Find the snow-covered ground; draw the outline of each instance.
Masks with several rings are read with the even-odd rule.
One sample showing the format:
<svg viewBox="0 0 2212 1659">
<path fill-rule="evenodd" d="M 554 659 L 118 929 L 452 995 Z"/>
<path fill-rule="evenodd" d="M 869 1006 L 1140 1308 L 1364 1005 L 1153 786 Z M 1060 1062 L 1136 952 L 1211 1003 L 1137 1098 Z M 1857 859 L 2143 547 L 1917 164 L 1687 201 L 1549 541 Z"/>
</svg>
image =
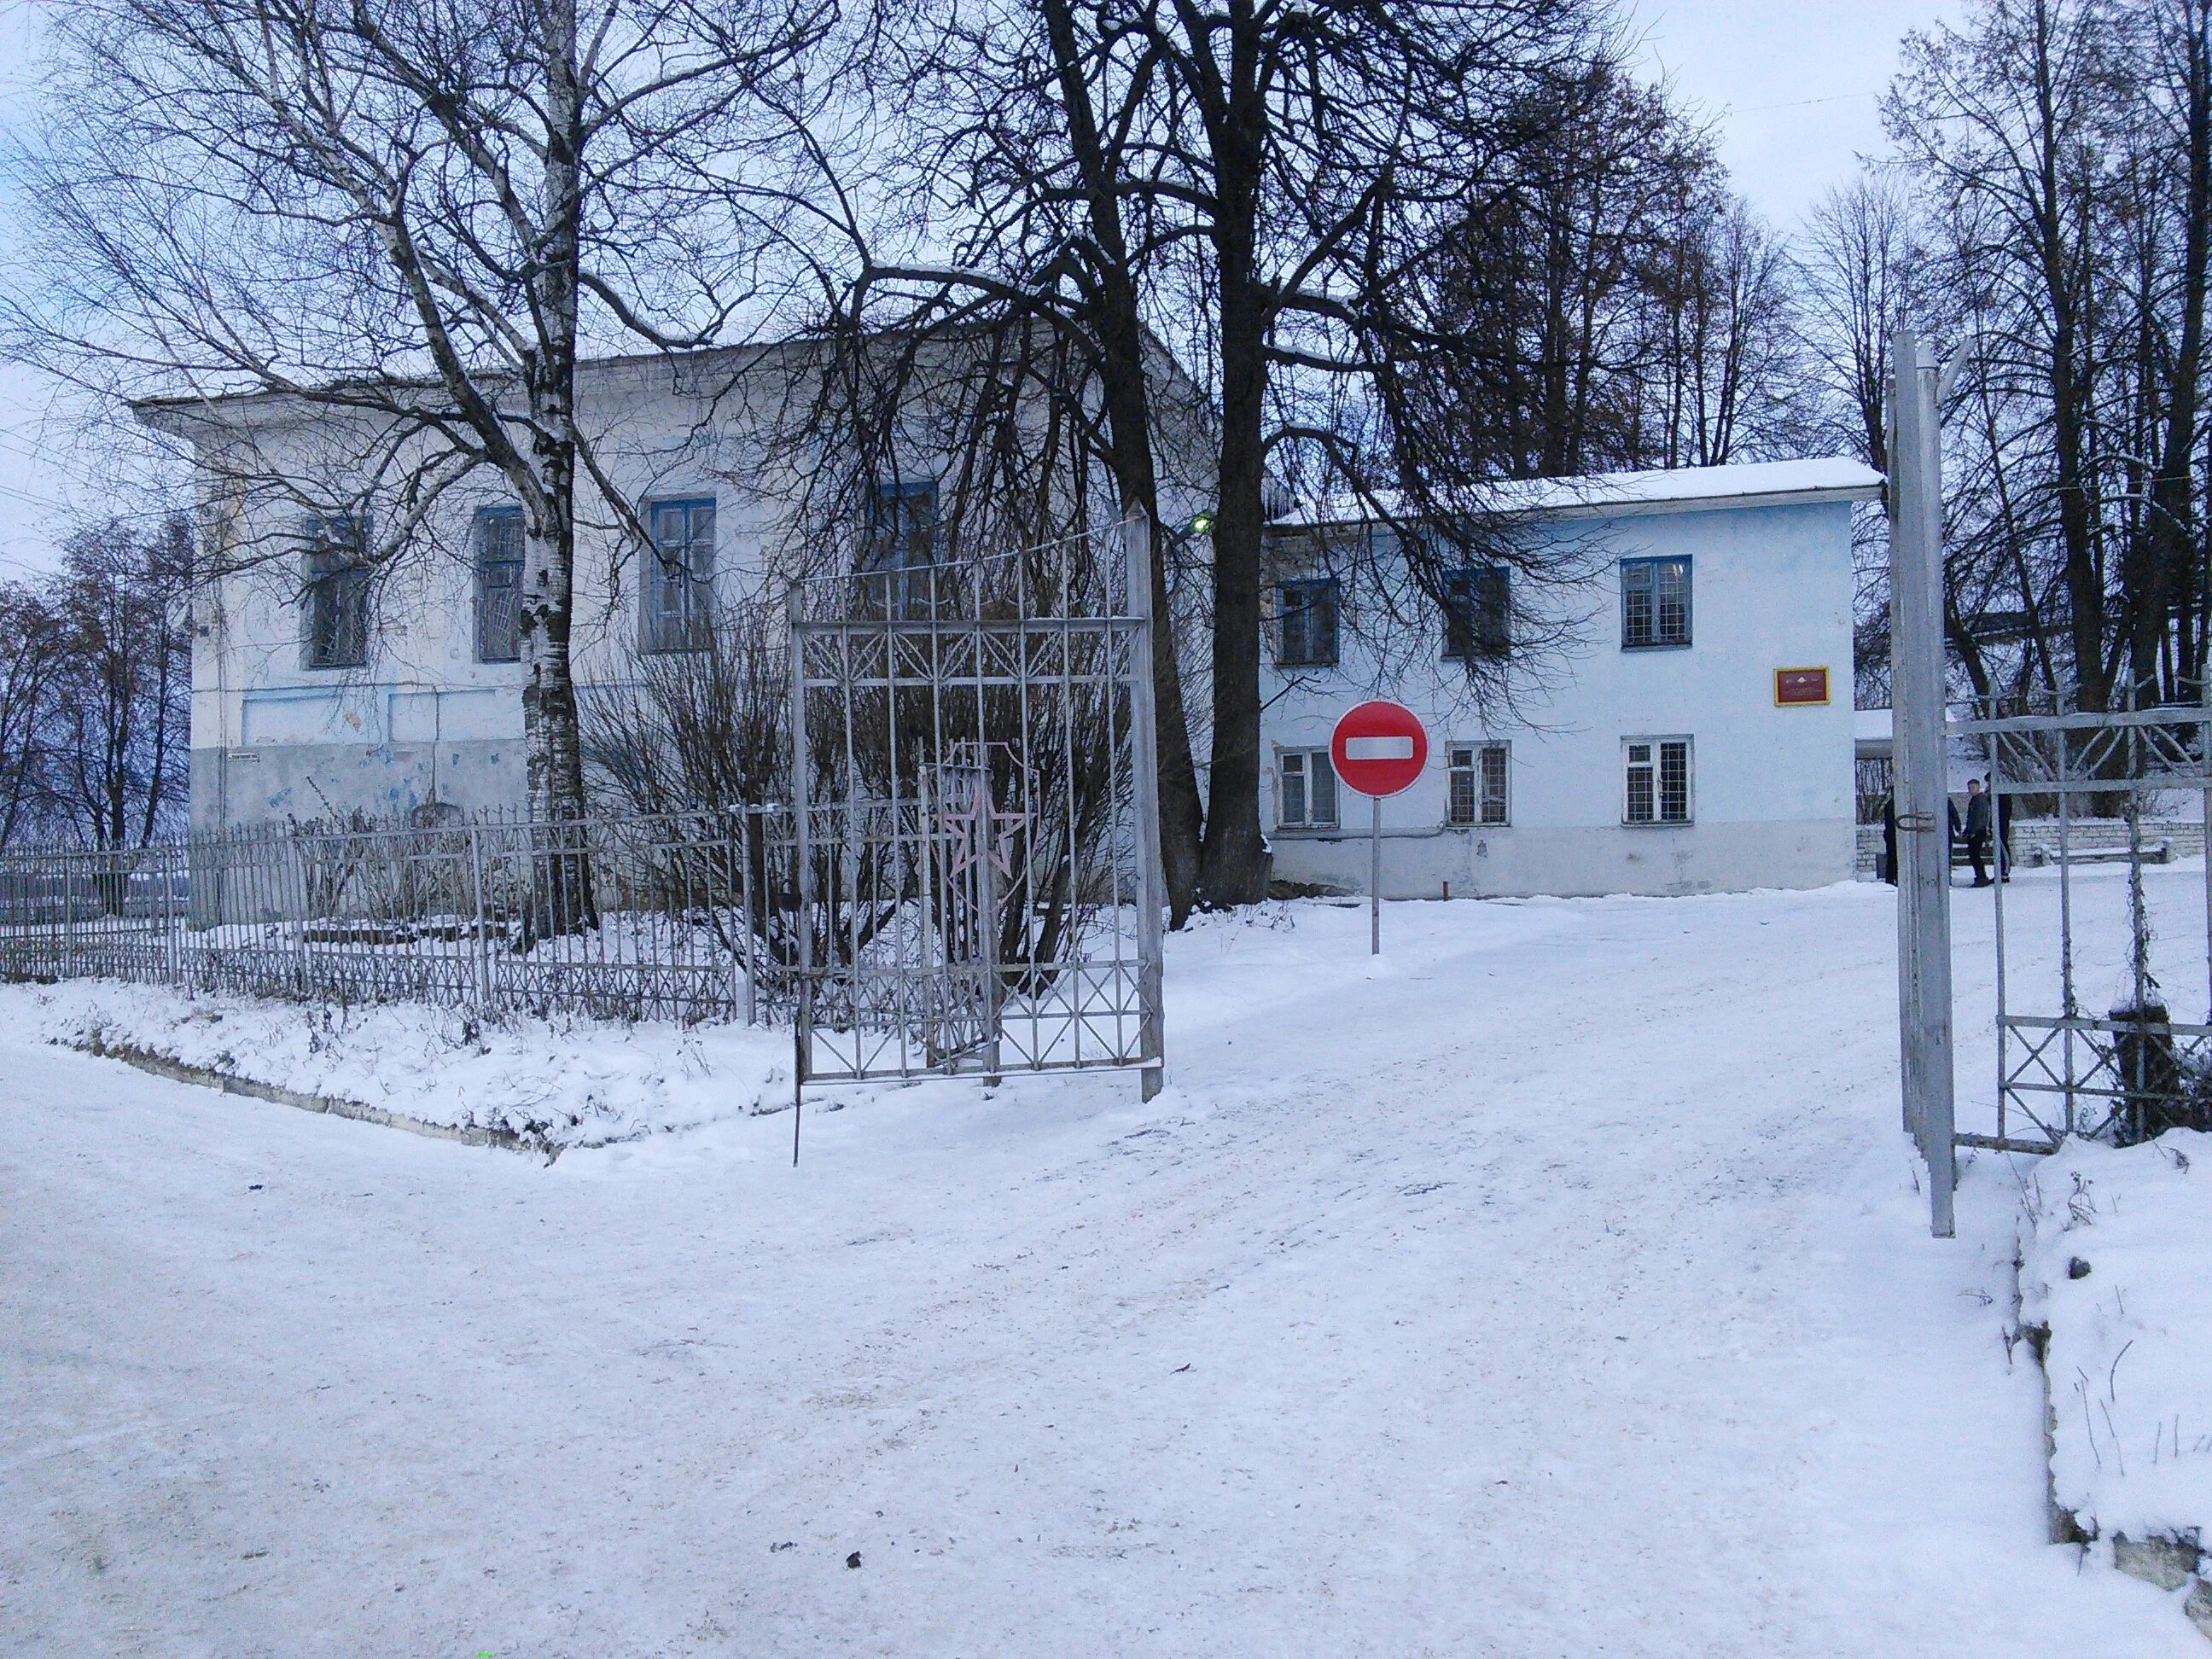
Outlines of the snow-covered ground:
<svg viewBox="0 0 2212 1659">
<path fill-rule="evenodd" d="M 2202 1656 L 2172 1595 L 2046 1543 L 2041 1385 L 2025 1346 L 2007 1345 L 2022 1165 L 1990 1154 L 1967 1165 L 1957 1240 L 1933 1242 L 1896 1120 L 1893 911 L 1887 890 L 1863 885 L 1792 896 L 1389 906 L 1382 962 L 1368 961 L 1364 910 L 1308 903 L 1194 928 L 1170 953 L 1171 1088 L 1146 1106 L 1126 1076 L 854 1089 L 809 1103 L 805 1164 L 789 1167 L 790 1115 L 751 1115 L 748 1089 L 687 1131 L 568 1152 L 552 1165 L 175 1085 L 49 1044 L 24 1000 L 0 1006 L 0 1651 L 46 1655 L 1200 1654 Z M 1987 1020 L 1987 911 L 1961 899 L 1960 1004 Z"/>
<path fill-rule="evenodd" d="M 2053 1497 L 2084 1529 L 2107 1539 L 2212 1539 L 2212 1134 L 2172 1129 L 2153 1143 L 2120 1149 L 2075 1140 L 2030 1176 L 2030 1234 L 2021 1269 L 2025 1322 L 2048 1328 L 2053 1424 Z"/>
<path fill-rule="evenodd" d="M 719 1117 L 789 1103 L 793 1043 L 788 1032 L 734 1025 L 615 1024 L 581 1019 L 516 1019 L 484 1025 L 461 1014 L 410 1003 L 340 1008 L 93 980 L 46 986 L 0 986 L 0 1022 L 16 1034 L 98 1053 L 128 1053 L 358 1105 L 431 1125 L 489 1130 L 547 1152 L 605 1145 L 694 1127 Z"/>
</svg>

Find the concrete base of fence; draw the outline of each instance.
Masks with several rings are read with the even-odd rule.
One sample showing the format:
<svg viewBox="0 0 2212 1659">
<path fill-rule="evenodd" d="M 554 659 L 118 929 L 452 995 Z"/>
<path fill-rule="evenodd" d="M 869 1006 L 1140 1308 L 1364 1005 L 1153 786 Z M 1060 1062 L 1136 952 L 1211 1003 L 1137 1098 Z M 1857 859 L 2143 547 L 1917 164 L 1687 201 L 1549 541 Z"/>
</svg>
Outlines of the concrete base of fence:
<svg viewBox="0 0 2212 1659">
<path fill-rule="evenodd" d="M 310 1094 L 191 1064 L 131 1045 L 104 1042 L 96 1036 L 73 1045 L 79 1052 L 112 1059 L 173 1081 L 196 1085 L 321 1114 L 334 1115 L 466 1145 L 494 1147 L 529 1155 L 543 1155 L 549 1166 L 562 1150 L 504 1130 L 439 1124 L 341 1097 Z"/>
</svg>

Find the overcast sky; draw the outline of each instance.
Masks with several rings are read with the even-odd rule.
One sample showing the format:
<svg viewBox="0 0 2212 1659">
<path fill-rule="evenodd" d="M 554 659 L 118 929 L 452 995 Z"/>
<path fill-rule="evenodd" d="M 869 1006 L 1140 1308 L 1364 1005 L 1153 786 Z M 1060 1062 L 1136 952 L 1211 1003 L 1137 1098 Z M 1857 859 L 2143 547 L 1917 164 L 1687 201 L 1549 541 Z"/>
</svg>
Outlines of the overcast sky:
<svg viewBox="0 0 2212 1659">
<path fill-rule="evenodd" d="M 1679 92 L 1714 122 L 1737 188 L 1786 229 L 1830 186 L 1850 177 L 1862 155 L 1883 149 L 1875 101 L 1894 68 L 1898 42 L 1906 30 L 1957 15 L 1958 0 L 1859 0 L 1850 7 L 1790 0 L 1635 0 L 1633 13 L 1649 69 L 1670 77 Z M 0 578 L 50 564 L 57 525 L 99 504 L 84 462 L 50 416 L 46 391 L 25 372 L 0 363 Z M 66 0 L 0 0 L 0 124 L 20 120 L 36 94 L 33 71 L 39 15 Z"/>
</svg>

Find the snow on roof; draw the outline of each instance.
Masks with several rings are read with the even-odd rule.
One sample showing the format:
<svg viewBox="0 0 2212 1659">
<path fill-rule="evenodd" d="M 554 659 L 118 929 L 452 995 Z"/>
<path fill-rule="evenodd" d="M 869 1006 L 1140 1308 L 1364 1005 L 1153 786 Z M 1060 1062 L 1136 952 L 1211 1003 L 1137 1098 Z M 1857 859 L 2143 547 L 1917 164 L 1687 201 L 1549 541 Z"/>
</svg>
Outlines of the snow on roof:
<svg viewBox="0 0 2212 1659">
<path fill-rule="evenodd" d="M 1863 742 L 1872 741 L 1888 742 L 1893 737 L 1892 710 L 1887 708 L 1856 709 L 1854 714 L 1854 741 Z"/>
<path fill-rule="evenodd" d="M 1601 474 L 1573 477 L 1502 482 L 1488 488 L 1480 507 L 1491 512 L 1570 517 L 1595 514 L 1878 499 L 1884 485 L 1882 475 L 1853 459 L 1832 457 L 1727 465 Z M 1346 495 L 1301 501 L 1275 522 L 1314 526 L 1364 522 L 1376 516 L 1355 497 Z M 1395 514 L 1397 502 L 1385 495 L 1384 506 Z"/>
</svg>

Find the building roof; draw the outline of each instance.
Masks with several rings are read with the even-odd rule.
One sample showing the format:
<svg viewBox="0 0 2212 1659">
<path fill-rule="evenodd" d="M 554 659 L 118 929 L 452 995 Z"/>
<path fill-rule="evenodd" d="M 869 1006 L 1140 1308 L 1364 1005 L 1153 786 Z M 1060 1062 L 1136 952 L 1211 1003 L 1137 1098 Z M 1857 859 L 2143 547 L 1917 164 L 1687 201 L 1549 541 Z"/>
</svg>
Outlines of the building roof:
<svg viewBox="0 0 2212 1659">
<path fill-rule="evenodd" d="M 1566 518 L 1880 499 L 1885 484 L 1882 475 L 1853 459 L 1832 457 L 1713 466 L 1600 474 L 1573 477 L 1505 481 L 1486 487 L 1476 507 L 1480 511 L 1520 515 Z M 1396 502 L 1386 495 L 1380 515 L 1356 497 L 1346 495 L 1304 501 L 1274 521 L 1287 526 L 1354 525 L 1396 513 Z"/>
</svg>

